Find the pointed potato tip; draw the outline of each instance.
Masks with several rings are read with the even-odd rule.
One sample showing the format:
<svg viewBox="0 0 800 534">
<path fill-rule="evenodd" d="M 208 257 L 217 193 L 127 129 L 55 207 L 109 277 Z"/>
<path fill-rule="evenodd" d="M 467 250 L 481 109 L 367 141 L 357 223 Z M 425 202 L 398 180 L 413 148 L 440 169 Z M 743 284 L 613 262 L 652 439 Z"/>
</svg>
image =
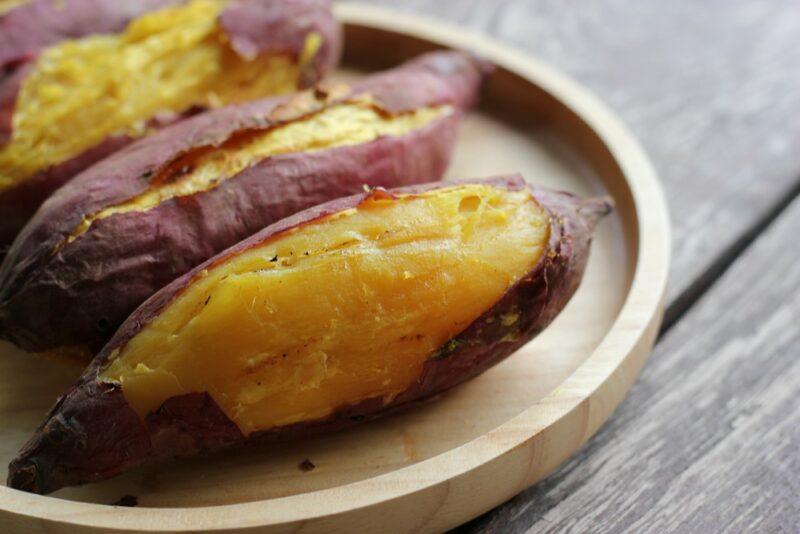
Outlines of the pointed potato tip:
<svg viewBox="0 0 800 534">
<path fill-rule="evenodd" d="M 7 486 L 11 488 L 32 493 L 41 494 L 48 493 L 58 488 L 47 490 L 44 486 L 43 481 L 40 475 L 41 471 L 34 460 L 21 457 L 13 460 L 9 465 L 9 470 L 7 480 Z"/>
<path fill-rule="evenodd" d="M 59 459 L 57 453 L 59 446 L 69 442 L 70 435 L 43 431 L 39 430 L 8 465 L 7 486 L 19 490 L 42 495 L 58 490 L 64 486 L 62 463 L 63 458 Z"/>
<path fill-rule="evenodd" d="M 128 403 L 119 384 L 93 380 L 85 380 L 77 383 L 57 401 L 43 423 L 9 465 L 8 486 L 33 493 L 46 494 L 67 486 L 72 486 L 112 477 L 145 461 L 151 453 L 152 444 L 142 421 Z"/>
<path fill-rule="evenodd" d="M 578 211 L 580 215 L 584 220 L 589 229 L 593 230 L 601 219 L 613 212 L 615 208 L 615 203 L 613 198 L 609 195 L 598 197 L 593 197 L 582 201 Z"/>
</svg>

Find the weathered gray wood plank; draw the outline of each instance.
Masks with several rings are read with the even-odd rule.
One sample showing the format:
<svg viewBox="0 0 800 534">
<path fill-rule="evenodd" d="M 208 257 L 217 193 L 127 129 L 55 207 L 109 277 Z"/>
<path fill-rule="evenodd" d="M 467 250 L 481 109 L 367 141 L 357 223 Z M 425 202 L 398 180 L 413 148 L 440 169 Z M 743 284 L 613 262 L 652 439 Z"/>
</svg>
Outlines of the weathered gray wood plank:
<svg viewBox="0 0 800 534">
<path fill-rule="evenodd" d="M 728 270 L 677 325 L 661 340 L 642 376 L 613 418 L 577 456 L 551 477 L 462 529 L 466 532 L 662 532 L 800 532 L 800 250 L 797 239 L 800 228 L 800 202 L 799 198 Z"/>
<path fill-rule="evenodd" d="M 702 2 L 676 2 L 617 0 L 597 0 L 590 2 L 567 2 L 544 0 L 364 0 L 368 3 L 414 12 L 480 31 L 546 60 L 584 84 L 614 108 L 641 141 L 657 166 L 668 196 L 674 225 L 674 251 L 669 302 L 687 290 L 739 237 L 784 198 L 800 178 L 800 70 L 800 4 L 795 0 L 709 0 Z"/>
</svg>

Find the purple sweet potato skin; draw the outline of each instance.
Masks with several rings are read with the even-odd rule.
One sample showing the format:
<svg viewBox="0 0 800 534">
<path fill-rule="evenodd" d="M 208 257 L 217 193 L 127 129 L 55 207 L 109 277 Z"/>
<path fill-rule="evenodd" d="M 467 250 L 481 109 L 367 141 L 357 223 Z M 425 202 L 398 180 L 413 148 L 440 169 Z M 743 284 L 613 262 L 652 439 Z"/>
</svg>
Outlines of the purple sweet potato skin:
<svg viewBox="0 0 800 534">
<path fill-rule="evenodd" d="M 174 0 L 34 0 L 0 16 L 0 149 L 11 138 L 13 113 L 17 93 L 37 56 L 45 48 L 61 41 L 101 33 L 116 33 L 123 30 L 130 21 L 146 12 L 182 2 Z M 302 53 L 308 33 L 315 32 L 322 38 L 321 47 L 301 74 L 300 87 L 312 85 L 337 64 L 341 53 L 342 40 L 341 29 L 333 17 L 330 0 L 245 0 L 229 4 L 220 15 L 220 25 L 229 38 L 233 49 L 243 57 L 251 58 L 261 54 L 288 54 L 297 57 Z M 43 201 L 57 189 L 81 171 L 133 141 L 129 136 L 113 136 L 69 160 L 40 171 L 14 187 L 0 192 L 0 211 L 5 215 L 0 222 L 0 256 Z M 151 128 L 156 129 L 174 122 L 174 118 L 151 120 Z M 196 110 L 188 110 L 177 118 L 193 115 Z"/>
<path fill-rule="evenodd" d="M 301 84 L 305 87 L 312 85 L 320 79 L 321 75 L 337 64 L 341 55 L 343 39 L 341 27 L 333 17 L 330 0 L 283 0 L 281 1 L 253 1 L 231 5 L 221 14 L 220 24 L 230 38 L 231 47 L 242 57 L 254 57 L 262 53 L 287 51 L 296 55 L 304 49 L 307 34 L 315 31 L 322 39 L 322 44 L 308 67 L 302 74 Z"/>
<path fill-rule="evenodd" d="M 129 146 L 82 173 L 52 196 L 20 234 L 0 268 L 0 336 L 31 352 L 85 344 L 96 350 L 103 345 L 121 322 L 150 295 L 194 266 L 270 224 L 310 206 L 359 191 L 364 185 L 394 187 L 440 179 L 449 162 L 462 111 L 475 103 L 486 67 L 482 61 L 462 52 L 437 52 L 409 62 L 390 73 L 370 76 L 344 95 L 327 96 L 323 89 L 293 97 L 280 97 L 222 109 L 195 116 Z M 222 182 L 218 187 L 190 196 L 172 198 L 152 210 L 114 215 L 94 222 L 88 231 L 67 245 L 63 243 L 85 216 L 128 200 L 150 187 L 150 179 L 177 158 L 198 148 L 218 145 L 237 132 L 267 128 L 303 117 L 323 107 L 370 94 L 374 105 L 391 114 L 426 106 L 450 104 L 454 111 L 404 135 L 381 137 L 372 142 L 338 148 L 271 157 Z M 415 91 L 415 99 L 397 95 L 387 78 L 412 88 L 417 84 L 426 91 Z"/>
<path fill-rule="evenodd" d="M 325 418 L 243 435 L 207 393 L 198 392 L 169 399 L 142 421 L 127 404 L 121 385 L 101 381 L 98 376 L 114 353 L 136 335 L 203 271 L 289 230 L 358 205 L 374 192 L 339 199 L 307 210 L 272 225 L 199 266 L 162 289 L 135 311 L 90 365 L 76 384 L 60 398 L 36 433 L 10 465 L 8 486 L 45 494 L 65 486 L 106 479 L 140 465 L 237 446 L 328 431 L 411 407 L 488 369 L 537 335 L 563 308 L 578 288 L 586 263 L 595 222 L 612 209 L 609 199 L 583 200 L 568 193 L 556 192 L 527 185 L 520 176 L 511 176 L 478 181 L 513 190 L 530 188 L 535 199 L 551 215 L 550 240 L 537 265 L 496 303 L 459 334 L 431 355 L 414 385 L 386 406 L 380 398 L 367 399 L 354 405 L 343 406 Z M 417 193 L 451 185 L 439 183 L 399 188 L 390 193 Z M 496 319 L 508 313 L 517 313 L 520 319 L 510 326 Z"/>
</svg>

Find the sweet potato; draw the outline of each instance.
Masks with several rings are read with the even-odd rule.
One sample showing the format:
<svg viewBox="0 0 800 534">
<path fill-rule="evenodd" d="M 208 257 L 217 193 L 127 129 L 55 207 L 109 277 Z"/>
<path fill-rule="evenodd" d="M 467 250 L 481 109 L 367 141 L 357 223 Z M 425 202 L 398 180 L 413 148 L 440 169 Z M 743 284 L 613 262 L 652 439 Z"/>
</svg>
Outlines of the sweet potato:
<svg viewBox="0 0 800 534">
<path fill-rule="evenodd" d="M 340 30 L 333 18 L 329 0 L 133 0 L 31 0 L 0 14 L 0 214 L 0 250 L 4 250 L 42 202 L 75 174 L 140 136 L 202 109 L 290 92 L 314 82 L 337 63 L 341 41 Z"/>
<path fill-rule="evenodd" d="M 568 302 L 580 283 L 595 222 L 612 208 L 608 199 L 583 200 L 570 194 L 535 188 L 517 176 L 478 181 L 432 184 L 393 190 L 376 190 L 324 204 L 278 222 L 211 259 L 162 289 L 132 314 L 72 388 L 61 397 L 40 428 L 9 467 L 9 486 L 43 494 L 64 486 L 105 479 L 142 464 L 260 441 L 335 428 L 414 404 L 474 376 L 503 359 L 542 330 Z"/>
<path fill-rule="evenodd" d="M 462 52 L 434 52 L 387 72 L 370 76 L 353 85 L 328 85 L 291 97 L 280 97 L 207 112 L 161 131 L 122 150 L 83 173 L 51 197 L 17 239 L 0 268 L 0 336 L 31 352 L 89 345 L 95 353 L 139 304 L 180 274 L 271 223 L 316 204 L 360 191 L 364 185 L 392 187 L 437 180 L 449 162 L 462 110 L 475 103 L 486 64 Z"/>
</svg>

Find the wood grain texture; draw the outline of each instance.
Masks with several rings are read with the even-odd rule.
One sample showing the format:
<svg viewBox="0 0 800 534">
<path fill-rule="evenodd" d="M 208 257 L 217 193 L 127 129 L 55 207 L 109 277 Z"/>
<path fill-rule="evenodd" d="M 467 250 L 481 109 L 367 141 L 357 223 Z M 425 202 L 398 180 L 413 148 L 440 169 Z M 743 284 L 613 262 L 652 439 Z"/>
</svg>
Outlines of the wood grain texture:
<svg viewBox="0 0 800 534">
<path fill-rule="evenodd" d="M 404 0 L 369 0 L 365 2 L 409 11 L 480 31 L 553 64 L 585 85 L 614 109 L 642 143 L 655 164 L 665 188 L 671 209 L 674 237 L 674 250 L 668 302 L 691 289 L 718 257 L 736 244 L 739 237 L 773 209 L 800 179 L 800 121 L 792 119 L 800 115 L 800 59 L 800 5 L 794 0 L 712 0 L 701 2 L 671 2 L 620 0 L 596 0 L 592 2 L 564 2 L 549 0 Z"/>
<path fill-rule="evenodd" d="M 684 318 L 661 341 L 639 380 L 613 418 L 588 445 L 556 474 L 487 515 L 463 527 L 461 532 L 796 532 L 800 525 L 800 362 L 797 355 L 800 344 L 800 273 L 796 243 L 800 220 L 800 200 L 796 201 L 746 252 Z"/>
</svg>

